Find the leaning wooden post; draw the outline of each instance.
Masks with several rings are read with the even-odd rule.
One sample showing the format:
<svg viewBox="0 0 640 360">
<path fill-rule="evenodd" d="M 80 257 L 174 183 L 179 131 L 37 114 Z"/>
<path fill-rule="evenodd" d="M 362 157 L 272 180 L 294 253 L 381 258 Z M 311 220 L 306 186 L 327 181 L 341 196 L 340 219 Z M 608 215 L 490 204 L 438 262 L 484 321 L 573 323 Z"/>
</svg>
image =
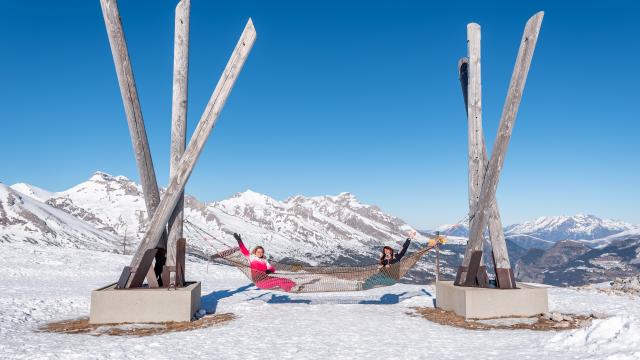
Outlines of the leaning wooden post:
<svg viewBox="0 0 640 360">
<path fill-rule="evenodd" d="M 133 73 L 116 0 L 100 0 L 102 11 L 112 53 L 131 138 L 143 191 L 146 208 L 149 218 L 152 217 L 160 201 L 156 177 L 152 160 Z M 136 252 L 133 262 L 138 263 L 143 253 Z M 159 244 L 164 248 L 164 240 Z"/>
<path fill-rule="evenodd" d="M 186 133 L 188 77 L 189 33 L 190 11 L 190 0 L 181 0 L 176 7 L 175 14 L 174 58 L 172 112 L 171 150 L 170 157 L 170 178 L 174 176 L 185 148 L 186 142 Z M 176 248 L 178 239 L 183 238 L 183 223 L 184 191 L 182 191 L 177 204 L 168 222 L 167 256 L 166 265 L 163 275 L 166 280 L 165 286 L 176 286 Z"/>
<path fill-rule="evenodd" d="M 207 139 L 218 118 L 256 39 L 256 31 L 250 18 L 206 107 L 204 112 L 185 151 L 164 195 L 155 213 L 151 219 L 148 229 L 136 252 L 143 253 L 148 249 L 153 248 L 159 240 L 165 225 L 168 221 L 194 168 L 195 164 L 203 149 Z M 132 262 L 131 267 L 136 269 L 137 263 Z"/>
<path fill-rule="evenodd" d="M 501 169 L 504 163 L 504 159 L 521 99 L 528 72 L 540 29 L 544 12 L 539 12 L 528 20 L 522 39 L 502 113 L 497 137 L 494 144 L 492 156 L 481 188 L 477 211 L 470 230 L 470 239 L 474 244 L 481 239 L 484 228 L 487 224 L 488 210 L 490 204 L 495 201 L 495 194 Z M 466 273 L 465 285 L 472 284 L 475 280 L 475 274 Z"/>
<path fill-rule="evenodd" d="M 498 288 L 516 288 L 515 279 L 510 264 L 505 239 L 504 232 L 497 203 L 497 201 L 493 201 L 489 207 L 490 214 L 488 222 L 489 228 L 489 235 L 491 242 L 494 266 Z M 458 69 L 465 107 L 468 114 L 468 68 L 469 62 L 468 58 L 464 57 L 458 61 Z M 488 165 L 488 158 L 483 134 L 481 134 L 482 148 L 482 163 L 485 169 Z M 460 279 L 467 268 L 461 266 L 456 277 L 457 284 L 459 284 Z M 470 214 L 475 213 L 476 209 L 470 208 Z"/>
</svg>

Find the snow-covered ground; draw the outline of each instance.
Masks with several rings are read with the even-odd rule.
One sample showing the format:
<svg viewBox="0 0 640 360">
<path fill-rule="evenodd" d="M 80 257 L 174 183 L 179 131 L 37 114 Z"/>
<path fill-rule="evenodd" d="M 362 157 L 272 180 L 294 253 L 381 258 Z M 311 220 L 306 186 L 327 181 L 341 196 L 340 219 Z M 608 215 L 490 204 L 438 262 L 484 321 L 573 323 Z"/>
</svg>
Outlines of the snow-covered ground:
<svg viewBox="0 0 640 360">
<path fill-rule="evenodd" d="M 187 265 L 188 278 L 201 280 L 203 284 L 203 307 L 210 311 L 235 313 L 238 318 L 222 326 L 178 333 L 170 333 L 148 337 L 97 336 L 43 333 L 36 330 L 46 322 L 88 315 L 90 291 L 117 278 L 122 266 L 128 263 L 129 256 L 86 250 L 40 247 L 24 244 L 5 244 L 0 248 L 4 255 L 0 267 L 0 359 L 150 358 L 293 359 L 344 359 L 367 358 L 422 359 L 498 358 L 535 359 L 634 359 L 640 359 L 640 309 L 637 298 L 606 294 L 596 291 L 551 288 L 549 292 L 550 310 L 559 312 L 608 315 L 608 319 L 596 320 L 590 328 L 561 332 L 537 332 L 526 330 L 504 330 L 474 331 L 439 325 L 410 314 L 414 306 L 433 306 L 434 288 L 430 286 L 400 284 L 364 292 L 290 295 L 258 290 L 237 270 L 219 265 L 210 265 L 190 259 Z"/>
</svg>

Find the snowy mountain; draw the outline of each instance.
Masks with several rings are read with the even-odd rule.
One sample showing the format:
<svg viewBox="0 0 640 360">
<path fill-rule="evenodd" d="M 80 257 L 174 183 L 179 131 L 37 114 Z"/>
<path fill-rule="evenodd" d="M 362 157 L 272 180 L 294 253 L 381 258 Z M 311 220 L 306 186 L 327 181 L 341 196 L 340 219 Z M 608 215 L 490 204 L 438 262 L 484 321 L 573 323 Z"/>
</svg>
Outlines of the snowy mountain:
<svg viewBox="0 0 640 360">
<path fill-rule="evenodd" d="M 267 248 L 269 256 L 279 260 L 321 264 L 361 265 L 374 262 L 382 245 L 398 247 L 411 227 L 399 218 L 386 214 L 378 207 L 361 203 L 353 194 L 343 193 L 333 196 L 294 196 L 284 200 L 277 200 L 266 195 L 247 190 L 220 201 L 205 203 L 191 196 L 185 196 L 185 229 L 189 253 L 206 257 L 235 244 L 232 234 L 238 231 L 249 246 L 262 245 Z M 19 241 L 104 251 L 122 252 L 122 241 L 126 237 L 130 253 L 144 235 L 148 221 L 141 186 L 125 177 L 98 172 L 87 180 L 65 191 L 52 192 L 24 183 L 0 187 L 0 242 Z M 600 271 L 595 264 L 600 264 L 597 259 L 581 267 L 603 276 L 550 277 L 544 272 L 551 267 L 556 275 L 572 266 L 572 262 L 593 248 L 605 248 L 611 244 L 630 239 L 634 242 L 640 232 L 636 226 L 589 215 L 577 215 L 572 217 L 546 217 L 506 228 L 507 243 L 512 263 L 517 265 L 517 277 L 533 281 L 578 284 L 612 274 L 634 273 L 635 263 L 628 266 L 635 247 L 622 251 L 620 266 L 630 271 Z M 444 226 L 437 230 L 448 235 L 449 241 L 441 250 L 441 271 L 445 278 L 453 276 L 460 262 L 468 234 L 467 223 L 454 226 Z M 433 277 L 433 260 L 426 256 L 408 275 L 409 281 L 422 282 Z M 578 245 L 568 246 L 564 238 L 581 239 Z M 430 232 L 425 232 L 417 241 L 423 244 Z M 593 258 L 600 256 L 592 251 Z"/>
<path fill-rule="evenodd" d="M 12 189 L 17 191 L 32 198 L 41 202 L 44 202 L 54 195 L 54 193 L 48 191 L 32 185 L 24 183 L 18 183 L 11 186 Z"/>
<path fill-rule="evenodd" d="M 55 208 L 23 194 L 4 184 L 0 183 L 0 243 L 23 242 L 61 247 L 82 248 L 89 248 L 104 251 L 112 251 L 120 241 L 118 237 L 113 234 L 95 229 L 92 225 L 73 216 L 62 210 Z"/>
<path fill-rule="evenodd" d="M 634 225 L 620 221 L 599 218 L 593 215 L 578 214 L 574 216 L 563 216 L 543 217 L 520 224 L 508 226 L 505 230 L 506 236 L 519 235 L 526 235 L 540 239 L 554 242 L 562 240 L 592 240 L 604 238 L 618 233 L 639 228 Z"/>
<path fill-rule="evenodd" d="M 525 248 L 550 249 L 557 241 L 568 240 L 575 240 L 582 241 L 592 247 L 603 246 L 618 238 L 625 236 L 632 236 L 640 234 L 639 226 L 616 220 L 604 219 L 591 215 L 578 214 L 574 216 L 557 216 L 541 217 L 535 220 L 504 227 L 506 238 Z M 442 226 L 437 230 L 446 235 L 468 238 L 469 234 L 469 227 L 467 223 L 448 225 Z"/>
<path fill-rule="evenodd" d="M 203 255 L 212 254 L 225 248 L 220 242 L 232 245 L 236 243 L 232 236 L 234 232 L 241 233 L 249 245 L 265 244 L 271 255 L 277 258 L 294 259 L 312 264 L 337 261 L 344 264 L 354 264 L 365 260 L 371 262 L 381 245 L 397 245 L 412 228 L 399 218 L 383 213 L 378 207 L 360 203 L 354 195 L 345 192 L 336 196 L 305 197 L 298 195 L 282 201 L 248 190 L 221 201 L 204 203 L 191 196 L 185 198 L 185 218 L 191 223 L 205 230 L 208 236 L 195 231 L 193 226 L 187 225 L 186 230 L 190 252 Z M 31 202 L 66 213 L 91 225 L 100 233 L 104 233 L 119 241 L 126 236 L 133 246 L 137 245 L 146 231 L 147 217 L 141 186 L 124 177 L 97 172 L 88 180 L 62 192 L 51 192 L 26 184 L 16 184 L 11 188 L 14 193 L 22 192 Z M 90 244 L 83 244 L 88 248 L 92 248 Z"/>
</svg>

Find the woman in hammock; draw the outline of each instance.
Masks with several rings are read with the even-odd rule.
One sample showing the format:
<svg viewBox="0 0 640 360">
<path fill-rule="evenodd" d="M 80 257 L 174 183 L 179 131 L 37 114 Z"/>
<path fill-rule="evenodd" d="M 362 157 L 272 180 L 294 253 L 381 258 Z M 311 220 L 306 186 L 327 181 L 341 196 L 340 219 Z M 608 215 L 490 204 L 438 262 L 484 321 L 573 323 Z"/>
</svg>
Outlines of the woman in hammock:
<svg viewBox="0 0 640 360">
<path fill-rule="evenodd" d="M 271 276 L 269 276 L 277 271 L 268 261 L 265 256 L 264 248 L 261 246 L 254 247 L 250 253 L 244 244 L 239 234 L 235 233 L 233 234 L 238 243 L 239 248 L 241 252 L 248 260 L 251 270 L 252 280 L 257 287 L 261 289 L 270 289 L 278 287 L 287 292 L 289 292 L 296 284 L 292 281 L 288 279 Z"/>
<path fill-rule="evenodd" d="M 413 239 L 417 236 L 417 232 L 413 229 L 409 234 L 403 245 L 401 250 L 398 254 L 394 254 L 394 250 L 388 246 L 384 246 L 381 256 L 378 268 L 380 269 L 377 273 L 366 279 L 363 285 L 363 289 L 367 290 L 377 286 L 387 286 L 395 284 L 399 279 L 399 265 L 392 266 L 399 262 L 404 257 L 412 239 Z"/>
</svg>

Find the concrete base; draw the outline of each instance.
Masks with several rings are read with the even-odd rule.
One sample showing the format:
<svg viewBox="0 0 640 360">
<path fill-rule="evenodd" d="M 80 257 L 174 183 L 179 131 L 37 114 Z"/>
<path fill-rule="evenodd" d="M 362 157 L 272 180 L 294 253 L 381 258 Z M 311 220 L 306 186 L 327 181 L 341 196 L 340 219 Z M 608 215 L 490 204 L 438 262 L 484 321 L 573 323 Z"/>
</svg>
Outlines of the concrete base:
<svg viewBox="0 0 640 360">
<path fill-rule="evenodd" d="M 121 323 L 144 323 L 177 322 L 191 321 L 194 314 L 198 311 L 200 306 L 201 288 L 200 282 L 194 282 L 187 286 L 173 290 L 163 289 L 126 289 L 116 290 L 114 284 L 92 291 L 89 323 L 96 324 Z"/>
<path fill-rule="evenodd" d="M 543 287 L 537 287 L 520 283 L 518 289 L 494 289 L 454 286 L 452 281 L 437 281 L 436 286 L 436 307 L 453 312 L 466 318 L 481 319 L 516 316 L 527 317 L 548 312 L 548 302 L 547 289 Z"/>
</svg>

